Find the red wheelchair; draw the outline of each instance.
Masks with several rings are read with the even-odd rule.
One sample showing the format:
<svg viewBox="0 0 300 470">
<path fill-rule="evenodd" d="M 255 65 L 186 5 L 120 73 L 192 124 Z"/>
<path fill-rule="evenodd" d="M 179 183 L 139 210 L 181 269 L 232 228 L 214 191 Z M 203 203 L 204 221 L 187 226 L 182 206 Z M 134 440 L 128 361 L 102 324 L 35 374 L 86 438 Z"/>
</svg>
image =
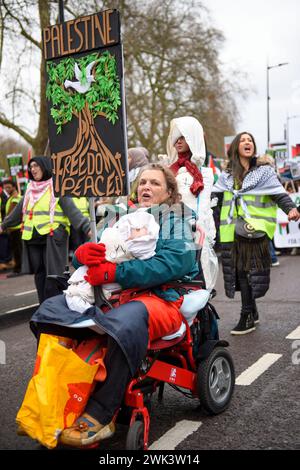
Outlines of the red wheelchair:
<svg viewBox="0 0 300 470">
<path fill-rule="evenodd" d="M 234 390 L 235 376 L 233 360 L 227 348 L 230 344 L 219 339 L 217 321 L 218 315 L 215 309 L 207 299 L 214 297 L 215 292 L 202 291 L 205 295 L 198 299 L 198 309 L 193 319 L 188 315 L 189 323 L 184 316 L 180 330 L 174 334 L 151 343 L 146 355 L 140 366 L 138 371 L 127 387 L 122 406 L 115 415 L 115 423 L 129 424 L 126 442 L 126 450 L 147 450 L 150 424 L 150 414 L 151 398 L 154 393 L 158 391 L 158 400 L 162 400 L 165 383 L 186 395 L 188 390 L 190 398 L 199 400 L 203 409 L 210 414 L 215 415 L 225 411 L 229 405 Z M 186 282 L 176 281 L 167 285 L 185 290 L 186 295 L 197 292 L 201 294 L 202 281 L 194 281 Z M 109 301 L 104 300 L 108 308 L 113 308 L 120 305 L 120 290 L 112 291 Z M 195 298 L 191 305 L 195 310 Z M 131 290 L 133 297 L 137 291 Z"/>
<path fill-rule="evenodd" d="M 174 334 L 151 343 L 146 355 L 133 379 L 128 383 L 122 405 L 114 416 L 115 422 L 129 425 L 126 442 L 126 450 L 148 450 L 151 398 L 154 393 L 158 391 L 158 400 L 162 401 L 165 383 L 169 384 L 178 391 L 200 402 L 201 407 L 209 414 L 215 415 L 223 412 L 229 406 L 233 393 L 235 381 L 235 374 L 233 360 L 227 348 L 230 343 L 219 339 L 217 319 L 219 318 L 214 306 L 208 301 L 217 294 L 214 290 L 210 292 L 204 289 L 202 280 L 193 280 L 188 282 L 178 281 L 168 283 L 168 287 L 174 287 L 182 292 L 187 300 L 185 308 L 181 307 L 182 317 L 182 324 L 179 331 Z M 140 289 L 132 289 L 125 291 L 112 286 L 109 295 L 109 301 L 101 288 L 96 297 L 96 304 L 100 306 L 103 311 L 117 307 L 135 297 Z M 68 273 L 64 277 L 58 276 L 47 276 L 64 288 Z M 189 308 L 189 295 L 192 301 Z"/>
</svg>

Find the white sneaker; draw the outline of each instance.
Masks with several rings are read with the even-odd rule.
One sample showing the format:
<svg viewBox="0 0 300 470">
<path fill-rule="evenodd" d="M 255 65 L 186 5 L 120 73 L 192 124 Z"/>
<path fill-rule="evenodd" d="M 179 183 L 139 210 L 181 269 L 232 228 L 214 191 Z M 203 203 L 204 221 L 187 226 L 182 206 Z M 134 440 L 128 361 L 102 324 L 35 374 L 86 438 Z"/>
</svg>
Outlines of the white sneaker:
<svg viewBox="0 0 300 470">
<path fill-rule="evenodd" d="M 280 262 L 278 261 L 274 262 L 272 262 L 271 265 L 273 267 L 275 267 L 280 265 Z"/>
</svg>

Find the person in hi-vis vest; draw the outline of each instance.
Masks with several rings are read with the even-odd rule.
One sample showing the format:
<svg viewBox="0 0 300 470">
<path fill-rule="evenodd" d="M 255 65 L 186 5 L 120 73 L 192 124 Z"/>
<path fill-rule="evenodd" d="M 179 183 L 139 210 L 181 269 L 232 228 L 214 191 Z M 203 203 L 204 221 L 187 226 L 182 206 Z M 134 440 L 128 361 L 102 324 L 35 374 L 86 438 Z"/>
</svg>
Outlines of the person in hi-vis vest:
<svg viewBox="0 0 300 470">
<path fill-rule="evenodd" d="M 17 225 L 8 229 L 8 235 L 12 252 L 14 263 L 13 272 L 7 275 L 8 278 L 17 276 L 21 274 L 21 266 L 22 248 L 21 233 L 20 229 L 22 224 L 17 224 Z M 6 216 L 10 214 L 21 200 L 21 195 L 18 191 L 18 186 L 16 182 L 12 180 L 4 180 L 3 183 L 3 187 L 8 197 L 5 207 L 5 214 Z"/>
<path fill-rule="evenodd" d="M 276 226 L 277 205 L 288 215 L 289 220 L 298 220 L 300 216 L 295 205 L 284 189 L 271 165 L 269 155 L 256 157 L 256 146 L 254 138 L 249 132 L 241 132 L 234 138 L 228 150 L 228 164 L 226 170 L 222 172 L 217 182 L 213 188 L 213 197 L 217 195 L 218 203 L 221 207 L 220 224 L 220 236 L 221 256 L 226 296 L 233 298 L 237 290 L 241 291 L 242 308 L 239 321 L 230 333 L 234 335 L 242 335 L 254 331 L 259 320 L 255 299 L 263 297 L 269 288 L 271 261 L 269 247 L 269 241 L 273 238 Z M 249 240 L 236 232 L 236 227 L 240 222 L 249 230 L 259 232 L 262 237 Z"/>
<path fill-rule="evenodd" d="M 29 182 L 24 196 L 14 210 L 4 220 L 0 228 L 0 234 L 4 229 L 21 224 L 23 246 L 22 259 L 22 272 L 34 274 L 38 297 L 40 303 L 47 298 L 60 293 L 57 286 L 46 276 L 54 274 L 62 275 L 68 260 L 68 243 L 71 223 L 77 229 L 89 234 L 90 228 L 89 219 L 83 216 L 70 198 L 65 197 L 55 198 L 53 188 L 51 158 L 44 156 L 36 156 L 30 160 L 28 167 Z"/>
<path fill-rule="evenodd" d="M 71 225 L 70 230 L 69 248 L 70 252 L 69 253 L 69 258 L 72 252 L 74 252 L 77 248 L 88 240 L 86 233 L 82 230 L 76 230 L 76 228 Z M 90 219 L 89 210 L 89 201 L 87 197 L 71 197 L 75 205 L 80 211 L 84 217 Z"/>
<path fill-rule="evenodd" d="M 12 257 L 7 233 L 3 233 L 0 229 L 0 272 L 11 268 L 11 261 Z M 1 223 L 5 216 L 5 208 L 7 200 L 7 196 L 3 189 L 3 184 L 0 180 L 0 226 L 1 228 Z"/>
</svg>

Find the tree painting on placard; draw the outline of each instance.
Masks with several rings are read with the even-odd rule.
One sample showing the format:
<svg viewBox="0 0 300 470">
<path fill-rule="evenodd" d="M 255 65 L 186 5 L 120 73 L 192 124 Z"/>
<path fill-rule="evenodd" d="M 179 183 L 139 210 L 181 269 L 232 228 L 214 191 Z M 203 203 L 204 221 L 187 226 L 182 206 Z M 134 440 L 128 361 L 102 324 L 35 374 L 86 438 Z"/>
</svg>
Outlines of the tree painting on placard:
<svg viewBox="0 0 300 470">
<path fill-rule="evenodd" d="M 91 151 L 101 159 L 101 165 L 107 177 L 113 173 L 118 181 L 118 189 L 115 188 L 115 194 L 122 192 L 121 184 L 124 174 L 120 161 L 121 155 L 117 152 L 114 156 L 105 144 L 95 126 L 95 117 L 103 117 L 114 125 L 118 119 L 118 110 L 121 104 L 121 92 L 115 57 L 107 51 L 100 53 L 92 53 L 79 58 L 69 57 L 58 62 L 51 61 L 47 62 L 48 81 L 46 91 L 46 98 L 51 102 L 50 113 L 56 126 L 56 133 L 61 135 L 64 125 L 72 120 L 74 116 L 78 119 L 76 138 L 72 147 L 53 156 L 62 158 L 66 156 L 75 157 Z"/>
</svg>

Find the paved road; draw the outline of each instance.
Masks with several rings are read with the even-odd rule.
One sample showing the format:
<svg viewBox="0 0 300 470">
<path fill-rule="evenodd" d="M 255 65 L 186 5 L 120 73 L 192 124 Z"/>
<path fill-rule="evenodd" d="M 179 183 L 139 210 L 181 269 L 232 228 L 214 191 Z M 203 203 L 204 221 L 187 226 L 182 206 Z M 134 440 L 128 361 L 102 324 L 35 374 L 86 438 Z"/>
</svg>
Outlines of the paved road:
<svg viewBox="0 0 300 470">
<path fill-rule="evenodd" d="M 35 303 L 37 303 L 37 296 L 34 283 L 33 276 L 31 275 L 24 275 L 12 278 L 7 278 L 5 273 L 1 272 L 0 275 L 0 296 L 1 300 L 0 309 L 0 316 L 4 314 L 9 310 L 14 309 Z"/>
<path fill-rule="evenodd" d="M 213 302 L 220 315 L 220 336 L 230 342 L 230 350 L 235 362 L 237 382 L 233 399 L 229 408 L 225 413 L 214 417 L 207 416 L 199 409 L 197 400 L 190 400 L 167 386 L 163 404 L 159 404 L 154 395 L 151 419 L 150 443 L 154 448 L 158 445 L 166 449 L 174 448 L 178 450 L 221 449 L 300 449 L 300 420 L 299 413 L 300 391 L 299 383 L 300 375 L 300 330 L 296 330 L 300 325 L 300 294 L 299 289 L 300 257 L 280 257 L 281 266 L 272 269 L 272 285 L 267 295 L 258 302 L 261 322 L 254 333 L 241 337 L 233 337 L 228 333 L 237 320 L 240 307 L 239 294 L 235 300 L 230 300 L 225 297 L 220 274 L 217 286 L 218 294 Z M 14 419 L 23 397 L 27 382 L 32 372 L 33 360 L 35 353 L 35 342 L 28 328 L 28 324 L 23 321 L 22 312 L 10 323 L 1 321 L 5 312 L 15 306 L 34 303 L 33 293 L 15 297 L 15 293 L 33 290 L 32 278 L 28 276 L 15 279 L 0 279 L 1 310 L 0 317 L 0 340 L 5 341 L 6 349 L 6 365 L 0 364 L 1 427 L 0 432 L 0 449 L 38 449 L 39 445 L 27 438 L 16 437 Z M 124 449 L 126 428 L 120 425 L 115 437 L 101 445 L 100 449 Z M 248 373 L 248 382 L 244 380 L 242 373 L 254 364 L 258 364 L 252 374 Z M 263 373 L 260 362 L 270 360 Z M 186 436 L 182 437 L 178 431 L 186 426 Z M 293 331 L 294 339 L 286 338 Z"/>
</svg>

